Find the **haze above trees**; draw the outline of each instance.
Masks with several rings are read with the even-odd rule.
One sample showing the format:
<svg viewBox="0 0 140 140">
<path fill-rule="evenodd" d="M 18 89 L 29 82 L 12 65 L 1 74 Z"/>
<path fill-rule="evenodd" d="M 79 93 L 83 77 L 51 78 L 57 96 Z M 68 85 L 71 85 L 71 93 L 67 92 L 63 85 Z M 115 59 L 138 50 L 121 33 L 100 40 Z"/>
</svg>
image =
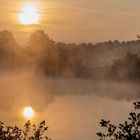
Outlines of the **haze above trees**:
<svg viewBox="0 0 140 140">
<path fill-rule="evenodd" d="M 25 69 L 29 68 L 34 70 L 37 74 L 42 74 L 45 76 L 59 77 L 59 76 L 63 77 L 76 78 L 86 78 L 104 80 L 131 81 L 136 81 L 140 80 L 140 70 L 139 72 L 140 64 L 140 54 L 139 56 L 140 48 L 140 40 L 126 41 L 120 42 L 116 40 L 114 41 L 108 41 L 95 44 L 89 43 L 73 44 L 75 43 L 68 44 L 60 42 L 56 42 L 52 39 L 42 30 L 38 30 L 31 34 L 30 38 L 26 46 L 19 46 L 16 42 L 14 38 L 12 33 L 8 31 L 0 31 L 0 71 L 6 70 Z"/>
</svg>

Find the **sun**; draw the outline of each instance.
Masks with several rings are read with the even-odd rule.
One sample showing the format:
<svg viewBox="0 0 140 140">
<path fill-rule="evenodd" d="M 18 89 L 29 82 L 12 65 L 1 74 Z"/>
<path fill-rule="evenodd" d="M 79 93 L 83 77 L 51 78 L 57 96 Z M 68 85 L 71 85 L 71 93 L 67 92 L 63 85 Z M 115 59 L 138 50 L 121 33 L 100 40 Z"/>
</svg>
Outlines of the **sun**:
<svg viewBox="0 0 140 140">
<path fill-rule="evenodd" d="M 34 109 L 33 111 L 32 107 L 25 107 L 23 113 L 23 114 L 25 118 L 29 119 L 33 118 L 34 114 Z"/>
<path fill-rule="evenodd" d="M 24 25 L 37 24 L 39 23 L 39 18 L 38 9 L 36 5 L 30 4 L 26 4 L 28 5 L 24 5 L 21 13 L 18 14 L 18 16 L 20 23 Z"/>
</svg>

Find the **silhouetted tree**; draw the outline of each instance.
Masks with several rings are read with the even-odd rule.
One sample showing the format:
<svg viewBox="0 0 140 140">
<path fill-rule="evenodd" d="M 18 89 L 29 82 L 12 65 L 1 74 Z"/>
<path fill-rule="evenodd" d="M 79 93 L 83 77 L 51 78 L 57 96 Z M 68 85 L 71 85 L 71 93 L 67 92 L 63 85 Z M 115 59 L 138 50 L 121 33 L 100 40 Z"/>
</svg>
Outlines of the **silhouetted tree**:
<svg viewBox="0 0 140 140">
<path fill-rule="evenodd" d="M 129 80 L 129 81 L 140 80 L 140 70 L 139 72 L 140 66 L 140 58 L 138 54 L 128 53 L 127 53 L 125 58 L 121 60 L 122 59 L 116 60 L 114 60 L 109 72 L 110 77 L 113 77 L 114 80 L 124 81 Z"/>
<path fill-rule="evenodd" d="M 14 65 L 18 62 L 19 62 L 20 56 L 19 58 L 20 54 L 20 50 L 19 47 L 16 42 L 12 33 L 13 32 L 7 31 L 1 31 L 0 34 L 0 65 L 4 67 L 10 67 Z"/>
<path fill-rule="evenodd" d="M 17 44 L 11 31 L 0 31 L 0 70 L 7 69 L 22 68 L 31 67 L 35 68 L 36 72 L 40 72 L 46 76 L 62 76 L 67 77 L 86 78 L 105 79 L 120 80 L 124 81 L 125 80 L 140 80 L 140 55 L 138 54 L 140 51 L 140 40 L 125 41 L 121 42 L 117 41 L 118 40 L 112 41 L 107 41 L 99 43 L 94 44 L 90 43 L 80 43 L 82 44 L 56 42 L 51 39 L 47 34 L 47 33 L 42 30 L 38 30 L 31 34 L 29 41 L 26 46 L 22 47 Z"/>
<path fill-rule="evenodd" d="M 42 140 L 40 139 L 47 140 L 52 140 L 47 137 L 47 133 L 48 127 L 46 125 L 45 121 L 40 122 L 40 124 L 38 126 L 34 125 L 32 125 L 30 121 L 27 121 L 24 126 L 24 129 L 23 130 L 21 129 L 16 126 L 12 127 L 13 126 L 7 126 L 2 122 L 0 122 L 0 140 Z"/>
<path fill-rule="evenodd" d="M 99 136 L 100 140 L 140 140 L 140 111 L 139 113 L 140 109 L 140 101 L 136 101 L 138 102 L 134 102 L 135 111 L 130 113 L 129 114 L 129 118 L 124 123 L 117 125 L 110 123 L 110 121 L 105 121 L 107 120 L 102 119 L 100 123 L 101 127 L 105 128 L 107 131 L 106 133 L 98 132 L 97 135 Z"/>
</svg>

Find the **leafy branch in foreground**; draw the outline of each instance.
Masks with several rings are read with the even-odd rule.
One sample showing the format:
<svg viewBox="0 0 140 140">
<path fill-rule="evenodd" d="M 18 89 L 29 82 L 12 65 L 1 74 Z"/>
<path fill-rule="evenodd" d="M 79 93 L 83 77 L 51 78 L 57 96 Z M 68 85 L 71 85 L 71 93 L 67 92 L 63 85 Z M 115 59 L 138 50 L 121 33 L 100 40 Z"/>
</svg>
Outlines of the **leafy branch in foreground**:
<svg viewBox="0 0 140 140">
<path fill-rule="evenodd" d="M 42 140 L 40 139 L 46 140 L 44 139 L 48 140 L 52 140 L 48 138 L 47 135 L 48 127 L 46 125 L 45 121 L 40 122 L 38 126 L 37 127 L 34 123 L 33 126 L 30 121 L 27 121 L 24 126 L 24 129 L 23 130 L 17 127 L 18 126 L 11 127 L 13 126 L 7 126 L 2 122 L 0 122 L 0 140 Z"/>
<path fill-rule="evenodd" d="M 105 128 L 107 132 L 106 133 L 98 132 L 97 135 L 99 136 L 100 140 L 107 140 L 105 139 L 110 140 L 140 140 L 140 112 L 139 114 L 140 106 L 140 101 L 137 101 L 133 103 L 135 108 L 135 111 L 130 113 L 129 112 L 129 117 L 127 121 L 126 121 L 122 124 L 116 125 L 109 122 L 111 121 L 107 121 L 103 119 L 100 122 L 101 127 Z"/>
</svg>

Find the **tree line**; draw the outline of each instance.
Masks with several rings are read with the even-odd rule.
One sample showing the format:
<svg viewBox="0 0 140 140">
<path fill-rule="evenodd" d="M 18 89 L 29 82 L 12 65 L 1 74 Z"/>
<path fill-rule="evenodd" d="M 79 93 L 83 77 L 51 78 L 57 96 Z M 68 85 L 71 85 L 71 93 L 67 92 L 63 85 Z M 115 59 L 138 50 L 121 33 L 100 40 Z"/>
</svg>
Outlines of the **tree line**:
<svg viewBox="0 0 140 140">
<path fill-rule="evenodd" d="M 52 39 L 42 30 L 38 30 L 31 34 L 28 42 L 25 46 L 21 46 L 17 44 L 11 31 L 0 31 L 0 70 L 7 69 L 34 68 L 36 73 L 40 74 L 44 74 L 46 76 L 58 76 L 78 78 L 104 79 L 113 80 L 140 80 L 140 73 L 138 70 L 140 66 L 140 59 L 139 55 L 140 49 L 140 39 L 129 41 L 124 41 L 120 42 L 116 40 L 114 41 L 108 41 L 100 43 L 92 44 L 94 43 L 83 43 L 79 44 L 73 43 L 68 43 L 56 42 Z"/>
</svg>

